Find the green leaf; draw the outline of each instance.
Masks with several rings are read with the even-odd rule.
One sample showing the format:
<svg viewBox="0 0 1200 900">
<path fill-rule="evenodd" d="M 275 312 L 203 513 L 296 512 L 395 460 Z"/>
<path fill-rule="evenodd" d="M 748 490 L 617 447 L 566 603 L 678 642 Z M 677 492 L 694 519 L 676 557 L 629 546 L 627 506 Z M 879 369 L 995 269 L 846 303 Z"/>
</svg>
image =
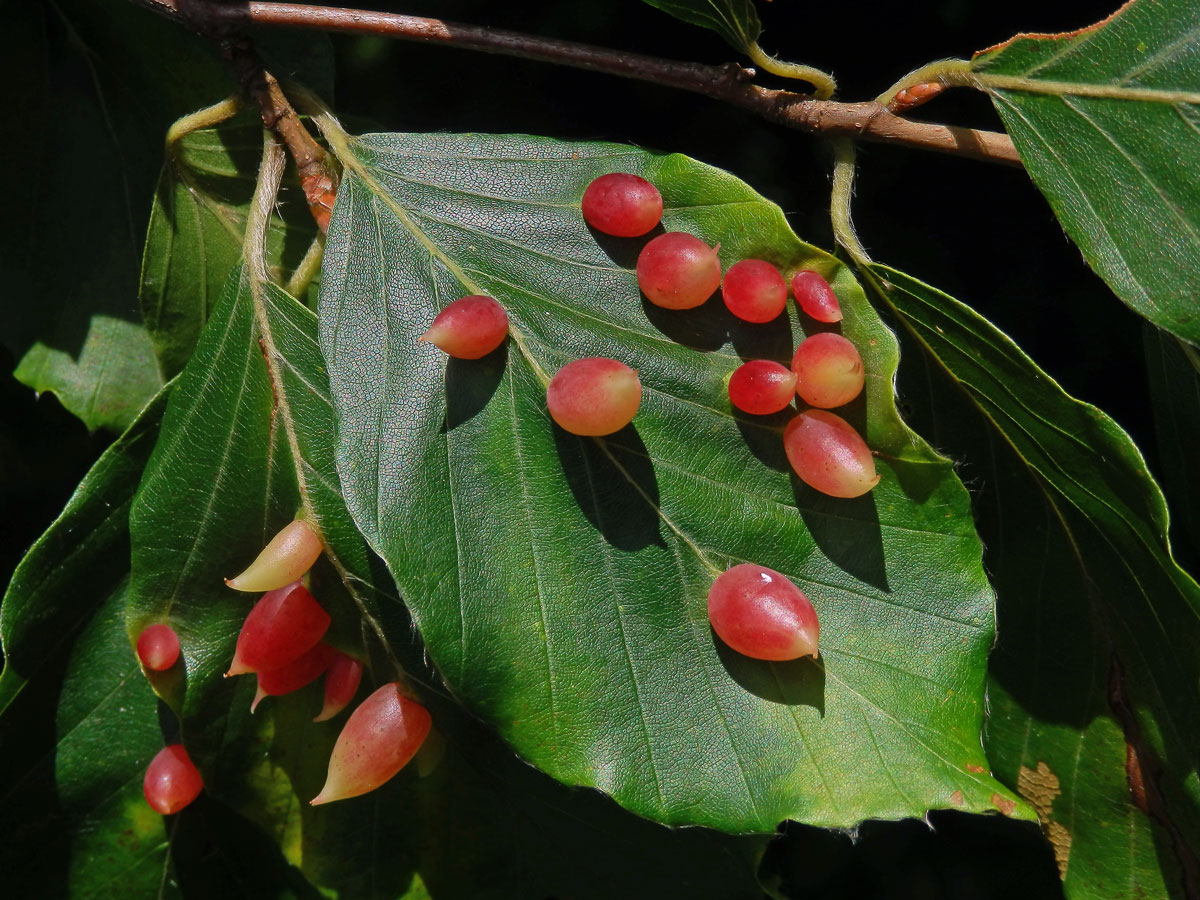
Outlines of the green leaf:
<svg viewBox="0 0 1200 900">
<path fill-rule="evenodd" d="M 322 340 L 338 415 L 339 467 L 350 513 L 392 571 L 442 677 L 524 757 L 563 782 L 598 787 L 638 814 L 671 824 L 702 824 L 733 831 L 771 831 L 782 818 L 846 827 L 868 817 L 916 816 L 960 798 L 968 809 L 1012 808 L 1006 792 L 984 774 L 979 740 L 985 655 L 992 639 L 992 605 L 965 493 L 949 465 L 904 428 L 894 409 L 891 386 L 897 350 L 846 268 L 792 235 L 780 211 L 733 177 L 678 155 L 660 156 L 609 144 L 568 144 L 537 137 L 436 135 L 330 137 L 346 169 L 327 249 L 322 287 Z M 642 242 L 594 237 L 577 212 L 583 189 L 596 175 L 613 170 L 637 172 L 654 182 L 666 198 L 664 225 L 720 243 L 726 260 L 758 255 L 789 270 L 811 264 L 832 277 L 847 312 L 845 331 L 863 351 L 868 374 L 866 396 L 846 412 L 878 451 L 884 481 L 871 495 L 851 502 L 822 497 L 793 479 L 781 452 L 780 417 L 764 422 L 731 414 L 723 381 L 744 355 L 788 358 L 800 329 L 794 317 L 761 327 L 736 322 L 717 300 L 692 313 L 673 313 L 642 303 L 631 267 Z M 822 616 L 822 660 L 771 664 L 740 657 L 714 642 L 704 602 L 715 571 L 747 558 L 782 571 L 811 595 Z M 543 406 L 546 374 L 586 354 L 617 357 L 640 371 L 646 394 L 633 426 L 604 440 L 578 439 L 552 427 Z M 451 360 L 417 338 L 445 302 L 467 293 L 493 294 L 510 311 L 512 342 L 479 362 Z"/>
<path fill-rule="evenodd" d="M 37 341 L 28 349 L 13 373 L 17 380 L 38 392 L 48 391 L 56 394 L 65 408 L 82 420 L 89 429 L 104 427 L 119 429 L 127 427 L 163 383 L 148 334 L 143 326 L 109 316 L 99 314 L 92 316 L 77 359 L 70 354 Z"/>
<path fill-rule="evenodd" d="M 7 112 L 0 125 L 0 142 L 20 164 L 21 177 L 11 179 L 8 201 L 17 214 L 6 216 L 0 226 L 0 279 L 6 290 L 3 341 L 20 362 L 16 375 L 33 389 L 51 391 L 89 426 L 123 430 L 164 381 L 140 321 L 137 296 L 142 244 L 167 127 L 178 117 L 230 95 L 237 87 L 210 42 L 123 0 L 61 0 L 55 3 L 19 4 L 5 10 L 7 46 L 0 72 L 12 89 L 6 97 Z M 325 79 L 329 54 L 323 35 L 268 40 L 284 71 Z"/>
<path fill-rule="evenodd" d="M 84 478 L 58 518 L 28 552 L 17 568 L 0 604 L 0 639 L 3 649 L 4 668 L 0 675 L 0 714 L 41 667 L 87 621 L 109 593 L 127 577 L 129 553 L 128 511 L 144 466 L 153 447 L 169 391 L 169 386 L 148 406 L 131 428 L 107 449 Z"/>
<path fill-rule="evenodd" d="M 144 253 L 139 297 L 143 316 L 163 372 L 174 376 L 190 357 L 205 322 L 231 272 L 240 261 L 248 209 L 262 148 L 261 123 L 246 124 L 247 115 L 238 121 L 189 133 L 179 141 L 173 156 L 163 168 L 152 209 Z M 293 177 L 280 193 L 279 211 L 284 220 L 274 220 L 268 241 L 268 263 L 277 274 L 294 270 L 317 235 L 317 229 Z"/>
<path fill-rule="evenodd" d="M 633 817 L 598 795 L 568 790 L 524 765 L 452 702 L 426 689 L 436 722 L 451 744 L 433 777 L 418 780 L 412 768 L 366 797 L 313 809 L 306 804 L 324 781 L 329 749 L 345 718 L 313 725 L 320 685 L 291 696 L 269 699 L 250 717 L 251 679 L 222 679 L 248 599 L 225 588 L 219 578 L 232 551 L 245 558 L 265 537 L 234 537 L 241 518 L 262 519 L 264 496 L 293 497 L 287 440 L 268 457 L 254 441 L 196 455 L 193 448 L 223 448 L 260 419 L 290 432 L 300 453 L 303 491 L 318 512 L 320 527 L 368 614 L 378 615 L 391 648 L 414 674 L 424 672 L 407 620 L 390 590 L 372 586 L 387 581 L 341 504 L 330 436 L 334 426 L 312 313 L 274 286 L 263 284 L 260 298 L 271 335 L 279 403 L 274 407 L 254 324 L 255 297 L 245 274 L 232 282 L 179 381 L 179 401 L 166 416 L 162 453 L 151 462 L 134 512 L 136 595 L 130 602 L 130 633 L 166 614 L 179 629 L 188 666 L 183 726 L 185 739 L 204 769 L 209 794 L 236 811 L 242 828 L 270 838 L 311 884 L 353 895 L 425 897 L 423 882 L 436 887 L 436 897 L 525 896 L 669 896 L 682 885 L 713 900 L 752 895 L 756 843 L 696 830 L 680 834 Z M 361 622 L 359 608 L 334 606 L 335 632 L 356 632 Z M 313 590 L 327 606 L 337 582 L 328 570 L 317 569 Z M 167 579 L 185 553 L 193 563 L 176 592 Z M 361 691 L 389 677 L 390 663 L 378 658 Z M 548 847 L 560 848 L 556 861 L 546 861 Z"/>
<path fill-rule="evenodd" d="M 407 780 L 398 800 L 413 816 L 420 857 L 419 874 L 435 898 L 571 897 L 575 900 L 609 900 L 613 897 L 702 900 L 757 900 L 763 896 L 755 877 L 756 863 L 768 841 L 764 836 L 731 836 L 701 828 L 671 829 L 630 814 L 599 793 L 566 787 L 520 761 L 491 731 L 448 702 L 434 697 L 430 708 L 448 743 L 444 758 L 428 777 Z"/>
<path fill-rule="evenodd" d="M 99 604 L 63 660 L 55 660 L 6 713 L 0 737 L 0 763 L 8 776 L 0 800 L 0 813 L 8 825 L 0 857 L 7 892 L 13 896 L 90 898 L 143 897 L 315 898 L 315 891 L 282 856 L 271 835 L 204 794 L 179 815 L 164 819 L 146 804 L 141 786 L 149 760 L 174 736 L 164 736 L 153 695 L 129 645 L 122 622 L 127 586 L 124 581 Z M 257 753 L 240 760 L 244 766 L 261 754 Z"/>
<path fill-rule="evenodd" d="M 239 264 L 182 374 L 131 511 L 132 582 L 126 622 L 131 640 L 151 621 L 170 621 L 180 636 L 187 673 L 181 679 L 157 683 L 164 697 L 179 710 L 184 741 L 205 775 L 209 793 L 271 836 L 307 879 L 330 889 L 347 890 L 369 878 L 378 884 L 409 883 L 412 861 L 388 843 L 350 840 L 363 806 L 314 811 L 307 803 L 319 790 L 340 722 L 311 723 L 319 707 L 319 683 L 292 697 L 267 699 L 255 718 L 249 714 L 254 678 L 224 679 L 240 626 L 254 598 L 227 588 L 222 581 L 245 566 L 273 534 L 300 511 L 322 533 L 328 558 L 313 571 L 312 590 L 336 619 L 328 639 L 361 656 L 363 627 L 369 622 L 377 644 L 384 621 L 404 618 L 390 588 L 375 588 L 378 566 L 344 510 L 333 463 L 333 418 L 315 334 L 315 315 L 273 284 L 255 285 L 245 266 Z M 376 826 L 394 839 L 403 838 L 408 812 L 382 792 L 368 799 Z M 398 638 L 386 651 L 412 644 L 406 620 L 391 626 Z M 363 680 L 373 683 L 389 679 L 382 671 Z M 391 598 L 390 609 L 379 609 L 383 597 Z"/>
<path fill-rule="evenodd" d="M 0 814 L 7 825 L 0 856 L 6 894 L 18 897 L 60 897 L 155 896 L 166 880 L 168 824 L 145 803 L 142 790 L 144 769 L 163 743 L 155 712 L 155 700 L 119 625 L 126 592 L 124 581 L 107 593 L 101 588 L 86 610 L 89 620 L 72 645 L 59 688 L 54 678 L 45 678 L 5 714 L 0 756 L 7 779 L 0 795 Z"/>
<path fill-rule="evenodd" d="M 730 46 L 748 53 L 751 47 L 762 33 L 762 25 L 754 6 L 754 0 L 643 0 L 647 4 L 692 24 L 714 31 L 726 40 Z"/>
<path fill-rule="evenodd" d="M 686 22 L 715 31 L 732 46 L 742 52 L 748 52 L 761 33 L 762 27 L 753 0 L 643 0 L 648 4 Z"/>
<path fill-rule="evenodd" d="M 893 269 L 875 265 L 871 270 L 888 285 L 882 295 L 929 355 L 932 374 L 926 383 L 941 382 L 926 404 L 939 441 L 980 461 L 979 519 L 997 592 L 1000 642 L 991 660 L 986 747 L 997 773 L 1034 807 L 1053 846 L 1069 897 L 1159 896 L 1183 890 L 1179 859 L 1194 867 L 1199 828 L 1196 749 L 1200 746 L 1200 661 L 1200 587 L 1173 562 L 1166 539 L 1167 511 L 1161 494 L 1129 436 L 1098 409 L 1069 397 L 1004 335 L 961 303 Z M 1130 763 L 1126 743 L 1133 746 L 1137 758 Z"/>
<path fill-rule="evenodd" d="M 1200 446 L 1200 352 L 1172 335 L 1147 324 L 1144 328 L 1144 339 L 1150 391 L 1161 462 L 1164 491 L 1175 514 L 1172 529 L 1177 555 L 1190 562 L 1193 568 L 1200 564 L 1200 486 L 1193 462 L 1196 448 Z"/>
<path fill-rule="evenodd" d="M 1200 318 L 1195 298 L 1200 292 L 1200 183 L 1188 174 L 1200 164 L 1200 91 L 1194 58 L 1200 50 L 1200 9 L 1190 0 L 1133 0 L 1108 19 L 1080 31 L 1057 35 L 1021 35 L 974 56 L 973 76 L 990 94 L 1031 176 L 1090 265 L 1125 303 L 1155 324 L 1194 343 L 1200 341 Z"/>
</svg>

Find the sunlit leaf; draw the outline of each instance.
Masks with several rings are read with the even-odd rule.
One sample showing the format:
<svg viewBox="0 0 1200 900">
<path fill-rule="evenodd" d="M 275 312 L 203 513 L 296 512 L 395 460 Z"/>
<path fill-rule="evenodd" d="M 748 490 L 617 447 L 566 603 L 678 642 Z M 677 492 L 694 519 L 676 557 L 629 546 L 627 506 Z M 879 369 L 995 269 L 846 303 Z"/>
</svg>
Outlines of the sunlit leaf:
<svg viewBox="0 0 1200 900">
<path fill-rule="evenodd" d="M 1108 19 L 1079 31 L 1056 35 L 1023 35 L 976 55 L 971 66 L 982 87 L 989 91 L 1028 171 L 1091 266 L 1128 305 L 1155 324 L 1192 342 L 1200 342 L 1200 317 L 1196 298 L 1200 291 L 1200 184 L 1192 174 L 1200 164 L 1200 84 L 1194 59 L 1200 51 L 1200 7 L 1189 0 L 1133 0 Z"/>
<path fill-rule="evenodd" d="M 276 445 L 270 457 L 256 444 L 231 444 L 228 453 L 198 454 L 192 449 L 228 444 L 236 431 L 251 430 L 254 416 L 294 436 L 301 455 L 300 480 L 314 509 L 329 514 L 341 503 L 332 444 L 333 416 L 316 341 L 315 315 L 274 286 L 263 284 L 261 296 L 274 350 L 278 406 L 273 406 L 266 366 L 253 331 L 255 297 L 246 276 L 231 283 L 179 384 L 182 400 L 165 420 L 166 454 L 152 461 L 135 513 L 135 571 L 142 588 L 130 603 L 130 630 L 165 614 L 180 629 L 189 666 L 183 725 L 185 740 L 202 761 L 211 794 L 249 837 L 265 835 L 310 883 L 351 896 L 425 897 L 425 883 L 441 898 L 552 896 L 595 898 L 649 896 L 684 884 L 696 898 L 755 897 L 753 869 L 760 843 L 693 829 L 681 834 L 634 817 L 597 794 L 569 790 L 528 767 L 431 685 L 421 685 L 449 748 L 431 777 L 419 780 L 413 767 L 368 796 L 313 809 L 307 804 L 324 780 L 329 751 L 346 715 L 316 726 L 310 721 L 320 704 L 318 684 L 290 697 L 268 699 L 251 717 L 252 679 L 222 679 L 248 600 L 223 587 L 219 575 L 234 546 L 255 548 L 262 535 L 231 539 L 242 516 L 262 517 L 261 505 L 275 484 L 295 504 L 294 483 L 278 468 L 288 464 L 290 442 Z M 411 672 L 428 678 L 406 617 L 353 524 L 344 510 L 319 518 L 349 583 Z M 334 630 L 346 646 L 374 646 L 374 669 L 363 682 L 396 676 L 359 608 L 337 594 L 337 570 L 316 569 L 313 590 L 335 613 Z M 197 563 L 173 594 L 167 577 L 190 549 Z M 203 870 L 182 872 L 193 885 Z M 557 861 L 546 861 L 550 847 L 558 847 Z"/>
<path fill-rule="evenodd" d="M 95 315 L 89 320 L 87 333 L 76 357 L 38 341 L 23 356 L 13 374 L 16 379 L 38 392 L 48 391 L 56 394 L 64 407 L 92 429 L 104 426 L 119 429 L 129 425 L 162 384 L 162 377 L 158 368 L 149 336 L 141 325 L 105 315 Z"/>
<path fill-rule="evenodd" d="M 339 467 L 350 513 L 394 574 L 437 668 L 456 694 L 497 728 L 518 753 L 564 782 L 598 787 L 632 810 L 660 821 L 769 832 L 784 818 L 845 827 L 869 817 L 913 816 L 961 800 L 966 809 L 1027 812 L 985 774 L 978 741 L 984 664 L 992 633 L 991 601 L 966 496 L 948 464 L 902 426 L 891 399 L 897 348 L 846 269 L 791 234 L 779 210 L 736 179 L 677 155 L 658 156 L 610 144 L 569 144 L 533 137 L 372 135 L 340 147 L 346 174 L 330 234 L 322 286 L 322 339 L 339 417 Z M 884 482 L 870 495 L 851 502 L 819 496 L 790 476 L 778 433 L 786 417 L 761 422 L 731 413 L 723 382 L 743 355 L 788 358 L 801 329 L 793 317 L 760 327 L 737 323 L 717 300 L 692 313 L 670 313 L 642 302 L 630 266 L 643 241 L 609 239 L 589 232 L 578 213 L 579 198 L 592 177 L 615 169 L 643 174 L 664 192 L 666 225 L 721 243 L 724 260 L 761 256 L 785 268 L 815 265 L 833 277 L 848 315 L 843 325 L 866 359 L 868 389 L 847 412 L 878 452 Z M 821 663 L 766 664 L 726 651 L 709 629 L 704 601 L 716 571 L 747 559 L 785 572 L 814 599 L 823 621 Z M 646 391 L 633 426 L 603 440 L 576 438 L 552 427 L 544 406 L 545 379 L 566 362 L 586 354 L 617 357 L 639 370 Z M 466 293 L 491 293 L 510 311 L 513 340 L 479 362 L 451 360 L 417 338 L 443 304 Z"/>
</svg>

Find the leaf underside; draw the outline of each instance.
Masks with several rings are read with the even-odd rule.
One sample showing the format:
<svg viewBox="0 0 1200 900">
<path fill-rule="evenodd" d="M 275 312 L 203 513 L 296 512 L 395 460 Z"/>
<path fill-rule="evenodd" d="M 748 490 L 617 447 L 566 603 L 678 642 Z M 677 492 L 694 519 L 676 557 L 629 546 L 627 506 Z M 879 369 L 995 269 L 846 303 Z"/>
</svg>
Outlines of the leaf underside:
<svg viewBox="0 0 1200 900">
<path fill-rule="evenodd" d="M 1187 896 L 1200 834 L 1197 750 L 1200 745 L 1200 670 L 1195 649 L 1200 643 L 1200 587 L 1174 563 L 1166 540 L 1167 514 L 1163 498 L 1130 438 L 1104 413 L 1067 395 L 1005 336 L 969 308 L 894 269 L 875 265 L 872 270 L 889 286 L 883 295 L 930 357 L 931 377 L 912 383 L 938 386 L 924 405 L 936 441 L 979 462 L 978 518 L 997 592 L 999 643 L 991 658 L 985 743 L 996 773 L 1033 806 L 1056 856 L 1068 898 Z"/>
<path fill-rule="evenodd" d="M 978 741 L 984 664 L 992 633 L 992 606 L 965 494 L 950 468 L 901 425 L 891 399 L 896 347 L 845 268 L 791 234 L 779 210 L 734 178 L 680 156 L 662 156 L 608 144 L 571 144 L 522 136 L 375 135 L 353 140 L 327 248 L 321 296 L 321 333 L 339 424 L 338 466 L 353 519 L 392 571 L 438 669 L 456 695 L 493 725 L 520 755 L 564 782 L 599 787 L 637 813 L 669 824 L 703 824 L 731 831 L 770 831 L 783 818 L 847 827 L 869 817 L 919 816 L 933 806 L 1027 811 L 986 775 Z M 589 233 L 579 215 L 579 198 L 592 177 L 627 170 L 650 178 L 665 197 L 664 226 L 721 243 L 723 258 L 765 257 L 786 271 L 815 266 L 832 278 L 868 371 L 867 395 L 845 411 L 877 451 L 884 480 L 870 496 L 847 502 L 819 496 L 791 476 L 780 446 L 781 415 L 767 422 L 731 413 L 723 382 L 744 355 L 788 359 L 802 329 L 793 314 L 762 327 L 736 322 L 716 299 L 696 311 L 671 314 L 641 301 L 631 267 L 642 242 Z M 772 664 L 739 657 L 715 640 L 704 604 L 715 571 L 745 559 L 783 571 L 814 599 L 822 619 L 822 660 Z M 579 439 L 551 426 L 544 407 L 545 378 L 574 357 L 617 357 L 639 371 L 645 391 L 634 425 L 606 439 Z M 508 310 L 515 339 L 482 361 L 452 361 L 416 339 L 443 305 L 467 293 L 493 294 Z"/>
<path fill-rule="evenodd" d="M 1193 174 L 1200 164 L 1200 89 L 1194 61 L 1200 49 L 1200 8 L 1188 0 L 1134 0 L 1108 20 L 1081 31 L 1060 35 L 1022 35 L 975 56 L 971 66 L 991 95 L 1029 173 L 1088 262 L 1122 300 L 1153 323 L 1194 343 L 1200 342 L 1200 317 L 1195 299 L 1200 292 L 1200 183 Z"/>
<path fill-rule="evenodd" d="M 179 630 L 184 648 L 186 694 L 180 699 L 170 682 L 155 682 L 182 712 L 183 738 L 205 774 L 209 828 L 229 819 L 242 841 L 268 841 L 268 859 L 280 854 L 299 869 L 276 871 L 277 885 L 296 877 L 344 895 L 426 896 L 425 883 L 440 897 L 476 897 L 486 887 L 496 896 L 678 896 L 755 898 L 754 864 L 762 844 L 697 830 L 679 834 L 631 816 L 595 793 L 569 791 L 521 763 L 454 703 L 418 680 L 429 679 L 402 608 L 342 505 L 330 438 L 334 425 L 312 313 L 274 285 L 260 284 L 257 300 L 246 272 L 237 271 L 179 382 L 179 397 L 165 418 L 161 448 L 151 461 L 134 506 L 134 588 L 127 611 L 130 640 L 146 622 L 168 618 Z M 448 743 L 445 757 L 430 778 L 418 779 L 413 767 L 367 796 L 316 808 L 307 806 L 324 781 L 330 749 L 345 715 L 317 725 L 310 720 L 320 705 L 319 683 L 288 697 L 271 698 L 251 717 L 252 681 L 221 677 L 250 599 L 225 588 L 220 579 L 265 540 L 253 525 L 269 514 L 263 498 L 284 510 L 305 502 L 346 576 L 323 564 L 313 571 L 313 591 L 335 617 L 329 640 L 371 660 L 359 697 L 396 675 L 386 657 L 393 654 L 404 662 Z M 271 340 L 275 395 L 255 324 L 254 303 L 261 303 Z M 369 629 L 347 590 L 383 628 L 384 651 Z M 291 441 L 263 439 L 273 428 L 294 437 L 301 461 L 289 456 Z M 564 865 L 547 864 L 544 857 L 552 844 Z M 198 879 L 204 872 L 190 867 L 179 877 Z M 238 534 L 251 521 L 251 535 Z"/>
<path fill-rule="evenodd" d="M 152 208 L 141 273 L 139 300 L 146 326 L 163 372 L 173 377 L 190 358 L 201 331 L 232 270 L 239 264 L 248 211 L 262 145 L 260 123 L 245 124 L 245 116 L 217 128 L 200 130 L 184 136 L 174 148 L 174 158 L 163 167 Z M 316 236 L 316 228 L 293 177 L 283 186 L 276 208 L 282 218 L 273 218 L 268 240 L 267 264 L 275 271 L 292 272 Z"/>
<path fill-rule="evenodd" d="M 716 32 L 732 46 L 742 52 L 748 52 L 748 48 L 756 42 L 763 29 L 753 0 L 643 0 L 648 4 L 684 21 Z"/>
</svg>

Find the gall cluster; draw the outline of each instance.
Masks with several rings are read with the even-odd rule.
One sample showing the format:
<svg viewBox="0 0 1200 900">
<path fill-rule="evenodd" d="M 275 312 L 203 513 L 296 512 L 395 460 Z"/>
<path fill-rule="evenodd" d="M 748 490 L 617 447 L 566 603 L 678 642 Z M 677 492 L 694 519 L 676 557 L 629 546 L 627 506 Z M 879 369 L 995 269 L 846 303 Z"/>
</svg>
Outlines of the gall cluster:
<svg viewBox="0 0 1200 900">
<path fill-rule="evenodd" d="M 789 367 L 774 360 L 752 359 L 739 366 L 728 382 L 729 401 L 739 410 L 752 415 L 772 415 L 787 409 L 798 395 L 804 406 L 782 431 L 785 454 L 798 477 L 815 490 L 839 498 L 859 497 L 879 483 L 872 455 L 864 440 L 846 420 L 829 410 L 849 404 L 864 390 L 864 363 L 853 342 L 829 330 L 809 335 L 796 348 Z M 640 290 L 650 303 L 669 310 L 690 310 L 707 302 L 720 288 L 729 313 L 749 323 L 767 323 L 782 315 L 787 306 L 788 284 L 778 267 L 763 259 L 742 259 L 722 272 L 719 249 L 686 232 L 666 232 L 647 241 L 637 258 L 636 275 Z M 709 619 L 716 634 L 732 649 L 757 659 L 785 660 L 818 654 L 819 625 L 811 602 L 792 582 L 774 570 L 748 563 L 732 567 L 716 579 L 708 597 Z M 636 371 L 618 360 L 588 356 L 565 365 L 549 382 L 546 401 L 549 415 L 561 428 L 576 435 L 600 437 L 614 433 L 632 422 L 640 404 L 643 389 Z M 622 238 L 643 237 L 658 226 L 663 212 L 662 195 L 652 183 L 634 174 L 610 173 L 592 181 L 581 198 L 583 220 L 595 231 Z M 494 297 L 468 296 L 448 304 L 422 336 L 454 358 L 477 359 L 498 348 L 507 336 L 507 314 Z M 817 322 L 832 325 L 843 320 L 839 302 L 829 282 L 817 271 L 801 270 L 791 276 L 791 292 L 803 312 Z"/>
<path fill-rule="evenodd" d="M 258 688 L 251 706 L 252 713 L 265 697 L 289 694 L 325 675 L 324 703 L 313 722 L 322 722 L 338 716 L 356 697 L 363 672 L 363 663 L 323 641 L 332 618 L 301 581 L 324 549 L 319 537 L 304 521 L 296 519 L 277 534 L 244 572 L 225 583 L 239 592 L 264 592 L 244 619 L 227 677 L 254 673 Z M 413 758 L 430 732 L 432 721 L 428 710 L 407 695 L 399 682 L 387 683 L 373 692 L 348 716 L 332 751 L 325 786 L 310 803 L 316 805 L 360 795 L 385 783 Z M 144 776 L 144 794 L 149 805 L 162 815 L 174 814 L 191 803 L 203 791 L 203 779 L 182 744 L 171 744 L 155 755 Z M 167 624 L 153 624 L 143 630 L 135 643 L 138 658 L 147 671 L 166 672 L 179 662 L 181 652 L 178 634 Z"/>
</svg>

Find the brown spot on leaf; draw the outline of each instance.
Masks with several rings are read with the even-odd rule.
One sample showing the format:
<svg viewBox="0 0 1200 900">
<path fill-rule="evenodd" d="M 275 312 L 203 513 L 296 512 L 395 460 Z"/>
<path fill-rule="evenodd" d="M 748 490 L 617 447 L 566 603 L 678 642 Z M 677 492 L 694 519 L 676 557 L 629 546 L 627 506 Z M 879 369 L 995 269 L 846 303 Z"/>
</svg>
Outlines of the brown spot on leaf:
<svg viewBox="0 0 1200 900">
<path fill-rule="evenodd" d="M 1040 818 L 1049 819 L 1054 799 L 1061 794 L 1060 781 L 1044 761 L 1039 761 L 1035 770 L 1022 765 L 1019 770 L 1017 788 L 1019 794 L 1031 803 Z"/>
<path fill-rule="evenodd" d="M 1072 839 L 1070 832 L 1058 822 L 1050 822 L 1045 826 L 1047 835 L 1052 845 L 1056 862 L 1061 879 L 1065 879 L 1066 875 Z"/>
<path fill-rule="evenodd" d="M 1131 743 L 1126 743 L 1126 769 L 1127 781 L 1130 792 L 1131 799 L 1135 806 L 1144 813 L 1149 814 L 1149 808 L 1144 778 L 1137 750 Z"/>
<path fill-rule="evenodd" d="M 951 795 L 950 800 L 953 805 L 960 807 L 965 804 L 965 800 L 963 792 L 960 790 L 955 790 Z"/>
<path fill-rule="evenodd" d="M 985 772 L 985 767 L 973 764 L 967 764 L 965 768 L 969 772 L 977 774 L 981 774 Z"/>
<path fill-rule="evenodd" d="M 994 793 L 991 798 L 993 805 L 1003 814 L 1007 816 L 1011 816 L 1015 810 L 1016 802 L 1008 798 L 1004 797 L 998 793 Z"/>
<path fill-rule="evenodd" d="M 1062 824 L 1052 820 L 1054 799 L 1061 795 L 1060 780 L 1047 765 L 1044 761 L 1039 761 L 1035 770 L 1022 765 L 1019 770 L 1017 787 L 1018 793 L 1032 805 L 1045 833 L 1052 844 L 1060 877 L 1065 879 L 1072 838 L 1070 833 Z"/>
</svg>

